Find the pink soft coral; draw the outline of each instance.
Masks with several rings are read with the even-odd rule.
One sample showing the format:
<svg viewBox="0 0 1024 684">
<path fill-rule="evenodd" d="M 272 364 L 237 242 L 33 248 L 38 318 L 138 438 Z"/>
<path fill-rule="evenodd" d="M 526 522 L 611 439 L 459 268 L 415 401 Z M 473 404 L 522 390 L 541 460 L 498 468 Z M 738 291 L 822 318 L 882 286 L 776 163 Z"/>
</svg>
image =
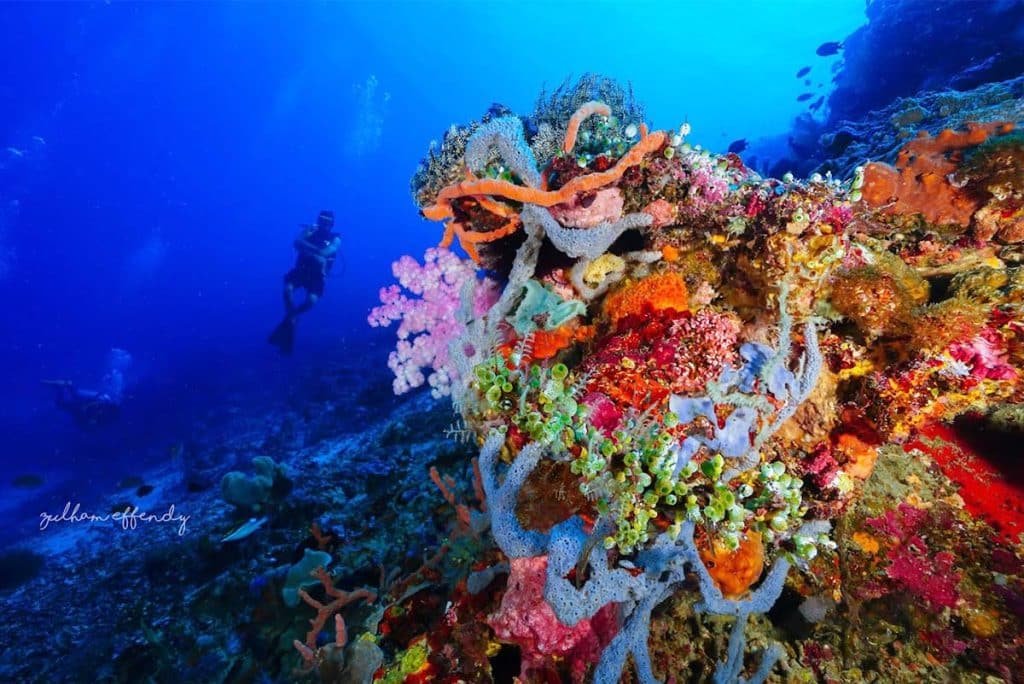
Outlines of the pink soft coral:
<svg viewBox="0 0 1024 684">
<path fill-rule="evenodd" d="M 809 456 L 802 461 L 799 467 L 817 489 L 824 489 L 832 485 L 841 468 L 834 456 L 830 442 L 825 442 L 816 446 Z"/>
<path fill-rule="evenodd" d="M 380 290 L 381 305 L 373 309 L 367 319 L 372 327 L 387 326 L 396 321 L 400 321 L 397 331 L 398 341 L 395 351 L 389 355 L 388 365 L 395 374 L 393 389 L 396 394 L 402 394 L 428 381 L 436 398 L 449 394 L 455 373 L 449 362 L 449 344 L 464 332 L 464 326 L 456 320 L 463 288 L 472 281 L 474 316 L 486 312 L 497 298 L 497 285 L 489 279 L 477 280 L 476 265 L 441 247 L 426 250 L 423 266 L 410 256 L 404 256 L 391 267 L 401 286 L 393 285 Z M 433 372 L 426 378 L 422 368 L 430 368 Z M 403 288 L 416 297 L 406 296 Z"/>
<path fill-rule="evenodd" d="M 888 555 L 890 564 L 886 571 L 887 577 L 901 585 L 912 594 L 922 600 L 934 611 L 947 607 L 951 608 L 956 605 L 959 597 L 957 590 L 960 578 L 959 573 L 955 571 L 955 557 L 951 552 L 941 551 L 929 556 L 929 549 L 922 538 L 915 535 L 905 543 L 890 551 Z"/>
<path fill-rule="evenodd" d="M 723 201 L 729 192 L 729 179 L 716 166 L 717 162 L 708 157 L 695 155 L 693 159 L 693 167 L 689 177 L 690 185 L 689 198 L 695 208 L 703 211 L 711 205 L 717 204 Z"/>
<path fill-rule="evenodd" d="M 612 603 L 604 607 L 590 620 L 582 620 L 571 628 L 560 622 L 543 595 L 547 566 L 547 556 L 513 558 L 510 562 L 511 569 L 506 591 L 498 611 L 486 620 L 494 630 L 498 638 L 518 645 L 521 651 L 523 680 L 527 680 L 531 671 L 542 671 L 548 668 L 556 658 L 565 658 L 569 664 L 574 681 L 583 681 L 588 665 L 597 662 L 602 651 L 616 631 L 616 608 Z"/>
</svg>

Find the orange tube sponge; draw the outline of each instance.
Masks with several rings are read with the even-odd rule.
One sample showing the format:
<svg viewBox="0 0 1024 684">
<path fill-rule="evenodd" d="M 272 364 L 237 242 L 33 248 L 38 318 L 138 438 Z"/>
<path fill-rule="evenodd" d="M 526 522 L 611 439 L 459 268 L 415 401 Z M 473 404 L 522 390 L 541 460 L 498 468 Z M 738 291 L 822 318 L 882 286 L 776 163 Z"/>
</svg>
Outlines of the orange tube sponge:
<svg viewBox="0 0 1024 684">
<path fill-rule="evenodd" d="M 446 187 L 439 193 L 435 204 L 421 210 L 424 216 L 432 220 L 444 220 L 453 216 L 451 201 L 459 197 L 485 195 L 548 207 L 568 201 L 580 193 L 592 191 L 613 183 L 620 179 L 626 169 L 639 163 L 645 156 L 658 150 L 665 142 L 666 134 L 660 130 L 644 137 L 608 170 L 576 177 L 557 190 L 545 190 L 517 185 L 508 181 L 488 178 L 463 181 Z"/>
<path fill-rule="evenodd" d="M 491 231 L 485 232 L 466 230 L 462 223 L 453 220 L 449 222 L 441 241 L 438 247 L 449 248 L 454 238 L 458 238 L 460 246 L 464 249 L 469 257 L 476 263 L 480 263 L 479 253 L 476 248 L 476 244 L 492 242 L 517 232 L 520 223 L 518 217 L 516 215 L 503 226 Z"/>
<path fill-rule="evenodd" d="M 604 303 L 604 308 L 613 325 L 629 315 L 642 313 L 647 310 L 656 311 L 670 309 L 681 312 L 688 310 L 688 293 L 683 276 L 674 271 L 650 276 L 618 290 L 607 296 Z"/>
<path fill-rule="evenodd" d="M 609 106 L 601 102 L 595 101 L 591 101 L 584 104 L 578 109 L 574 113 L 569 120 L 566 135 L 563 144 L 563 151 L 568 154 L 573 150 L 576 140 L 579 128 L 583 121 L 592 115 L 611 116 L 611 110 Z"/>
<path fill-rule="evenodd" d="M 980 206 L 977 200 L 949 182 L 948 176 L 956 170 L 960 162 L 959 151 L 982 144 L 990 135 L 1003 135 L 1013 130 L 1013 123 L 996 122 L 987 124 L 968 124 L 965 131 L 944 130 L 934 137 L 923 131 L 899 152 L 895 166 L 874 162 L 865 166 L 862 194 L 864 202 L 870 206 L 884 209 L 889 214 L 919 214 L 930 223 L 969 226 L 972 215 Z"/>
</svg>

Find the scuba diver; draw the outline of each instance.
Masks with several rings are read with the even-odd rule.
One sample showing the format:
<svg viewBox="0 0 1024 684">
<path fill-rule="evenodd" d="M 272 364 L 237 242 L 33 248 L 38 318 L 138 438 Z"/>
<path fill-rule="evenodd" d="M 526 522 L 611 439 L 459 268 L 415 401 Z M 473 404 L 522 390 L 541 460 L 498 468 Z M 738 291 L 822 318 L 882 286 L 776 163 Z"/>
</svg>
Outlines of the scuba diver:
<svg viewBox="0 0 1024 684">
<path fill-rule="evenodd" d="M 126 383 L 124 373 L 132 364 L 132 356 L 122 349 L 114 348 L 107 354 L 106 371 L 97 390 L 92 390 L 77 388 L 71 380 L 42 380 L 43 384 L 53 387 L 55 392 L 54 400 L 57 407 L 71 415 L 78 427 L 83 430 L 90 430 L 113 423 L 119 418 Z"/>
<path fill-rule="evenodd" d="M 290 354 L 293 350 L 295 326 L 298 316 L 310 310 L 323 294 L 326 277 L 334 263 L 340 244 L 340 236 L 332 231 L 334 224 L 334 215 L 332 211 L 325 210 L 320 212 L 315 226 L 305 226 L 294 242 L 297 253 L 295 265 L 284 277 L 283 297 L 285 309 L 285 317 L 267 339 L 284 354 Z M 296 287 L 305 290 L 304 300 L 298 306 L 293 299 Z"/>
<path fill-rule="evenodd" d="M 55 391 L 55 404 L 70 415 L 81 430 L 90 430 L 110 424 L 116 421 L 120 414 L 120 402 L 107 392 L 76 388 L 71 380 L 42 380 L 43 384 L 52 386 Z"/>
</svg>

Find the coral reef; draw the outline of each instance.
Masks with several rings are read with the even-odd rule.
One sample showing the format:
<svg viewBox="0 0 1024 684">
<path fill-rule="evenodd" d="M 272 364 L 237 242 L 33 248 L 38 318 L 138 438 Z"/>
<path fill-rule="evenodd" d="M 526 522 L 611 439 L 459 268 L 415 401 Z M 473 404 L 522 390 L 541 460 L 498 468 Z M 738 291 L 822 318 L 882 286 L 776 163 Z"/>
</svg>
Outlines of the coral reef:
<svg viewBox="0 0 1024 684">
<path fill-rule="evenodd" d="M 655 132 L 622 116 L 623 100 L 601 103 L 585 83 L 532 119 L 505 115 L 480 123 L 467 141 L 463 175 L 421 197 L 418 205 L 500 282 L 500 294 L 486 312 L 462 307 L 463 332 L 452 343 L 452 400 L 464 435 L 480 447 L 476 510 L 454 497 L 455 482 L 432 476 L 458 514 L 453 539 L 473 539 L 472 601 L 453 597 L 447 622 L 488 624 L 476 643 L 442 647 L 429 638 L 427 659 L 434 677 L 468 669 L 498 677 L 496 661 L 468 663 L 492 643 L 518 647 L 520 681 L 653 681 L 713 672 L 713 681 L 799 680 L 813 675 L 840 682 L 869 666 L 863 641 L 853 650 L 833 626 L 856 620 L 858 607 L 896 594 L 912 600 L 888 608 L 932 616 L 904 638 L 912 650 L 957 673 L 1003 672 L 999 660 L 1021 658 L 1012 639 L 982 646 L 1009 617 L 1009 604 L 992 598 L 994 575 L 971 571 L 979 549 L 922 533 L 986 506 L 941 451 L 912 448 L 945 424 L 1024 400 L 1019 366 L 1024 350 L 1017 268 L 1013 268 L 1020 193 L 1020 143 L 1009 124 L 982 123 L 912 141 L 891 167 L 872 163 L 845 182 L 817 175 L 806 182 L 760 178 L 734 154 L 716 156 L 686 143 L 689 127 Z M 973 518 L 997 553 L 1014 558 L 1014 514 L 996 513 L 999 529 Z M 929 485 L 890 491 L 895 458 L 908 462 Z M 728 636 L 709 633 L 701 616 L 727 616 Z M 762 656 L 754 666 L 747 657 L 748 633 Z M 875 665 L 883 677 L 895 677 L 894 661 Z M 993 481 L 1007 478 L 997 469 L 987 470 Z M 1019 563 L 1007 576 L 1019 582 Z"/>
<path fill-rule="evenodd" d="M 160 681 L 608 682 L 1015 681 L 1024 669 L 1024 490 L 1018 460 L 1024 413 L 1024 252 L 1016 235 L 1022 187 L 1020 134 L 996 125 L 1014 116 L 956 120 L 909 141 L 892 169 L 859 158 L 851 178 L 761 178 L 736 154 L 716 155 L 688 143 L 689 126 L 650 132 L 627 90 L 589 75 L 544 97 L 530 117 L 495 106 L 481 120 L 452 130 L 413 180 L 414 197 L 443 243 L 420 258 L 402 257 L 369 322 L 397 328 L 398 344 L 384 369 L 385 330 L 369 331 L 376 345 L 373 361 L 345 350 L 343 365 L 307 368 L 296 398 L 257 413 L 226 404 L 178 445 L 160 478 L 130 479 L 103 507 L 122 512 L 159 491 L 187 504 L 196 535 L 185 541 L 169 526 L 154 527 L 143 545 L 117 534 L 101 546 L 86 525 L 41 531 L 30 548 L 6 550 L 2 622 L 19 645 L 0 656 L 3 681 L 63 681 L 70 670 L 105 682 Z M 1012 109 L 995 95 L 984 112 Z M 76 596 L 73 614 L 52 595 Z"/>
<path fill-rule="evenodd" d="M 794 143 L 801 147 L 800 159 L 791 160 L 788 166 L 791 171 L 805 173 L 818 172 L 822 174 L 829 172 L 838 177 L 849 177 L 857 166 L 869 160 L 893 162 L 901 148 L 922 131 L 934 136 L 946 129 L 960 130 L 969 122 L 988 121 L 1009 121 L 1021 125 L 1024 121 L 1024 75 L 1003 82 L 987 83 L 968 90 L 934 90 L 903 97 L 853 120 L 830 121 L 822 124 L 803 118 L 794 132 Z"/>
</svg>

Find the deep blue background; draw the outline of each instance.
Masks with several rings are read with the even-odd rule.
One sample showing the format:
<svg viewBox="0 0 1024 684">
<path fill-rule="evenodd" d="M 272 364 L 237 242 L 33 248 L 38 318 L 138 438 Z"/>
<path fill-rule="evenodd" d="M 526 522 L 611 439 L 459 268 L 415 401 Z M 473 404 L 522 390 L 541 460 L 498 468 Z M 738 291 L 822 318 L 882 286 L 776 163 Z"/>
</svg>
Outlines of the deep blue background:
<svg viewBox="0 0 1024 684">
<path fill-rule="evenodd" d="M 369 338 L 365 318 L 397 255 L 418 255 L 440 237 L 440 228 L 419 218 L 408 191 L 408 180 L 431 140 L 440 138 L 451 123 L 474 120 L 495 100 L 528 114 L 541 87 L 590 70 L 632 82 L 653 127 L 670 128 L 690 120 L 694 141 L 722 151 L 732 139 L 780 133 L 807 104 L 794 101 L 806 88 L 793 73 L 812 64 L 813 92 L 827 93 L 833 59 L 814 56 L 821 42 L 841 39 L 864 21 L 861 0 L 762 2 L 550 3 L 171 4 L 0 4 L 0 359 L 3 473 L 58 471 L 88 485 L 99 472 L 112 478 L 162 453 L 168 439 L 188 435 L 188 418 L 212 404 L 235 400 L 248 387 L 274 388 L 309 354 L 341 353 Z M 329 282 L 325 300 L 300 324 L 299 359 L 281 360 L 264 341 L 280 314 L 280 278 L 292 261 L 291 241 L 299 223 L 312 221 L 320 208 L 334 208 L 343 235 L 343 265 Z M 136 356 L 134 387 L 124 422 L 103 435 L 79 435 L 51 405 L 39 378 L 68 376 L 85 385 L 97 381 L 107 349 L 122 346 Z"/>
</svg>

